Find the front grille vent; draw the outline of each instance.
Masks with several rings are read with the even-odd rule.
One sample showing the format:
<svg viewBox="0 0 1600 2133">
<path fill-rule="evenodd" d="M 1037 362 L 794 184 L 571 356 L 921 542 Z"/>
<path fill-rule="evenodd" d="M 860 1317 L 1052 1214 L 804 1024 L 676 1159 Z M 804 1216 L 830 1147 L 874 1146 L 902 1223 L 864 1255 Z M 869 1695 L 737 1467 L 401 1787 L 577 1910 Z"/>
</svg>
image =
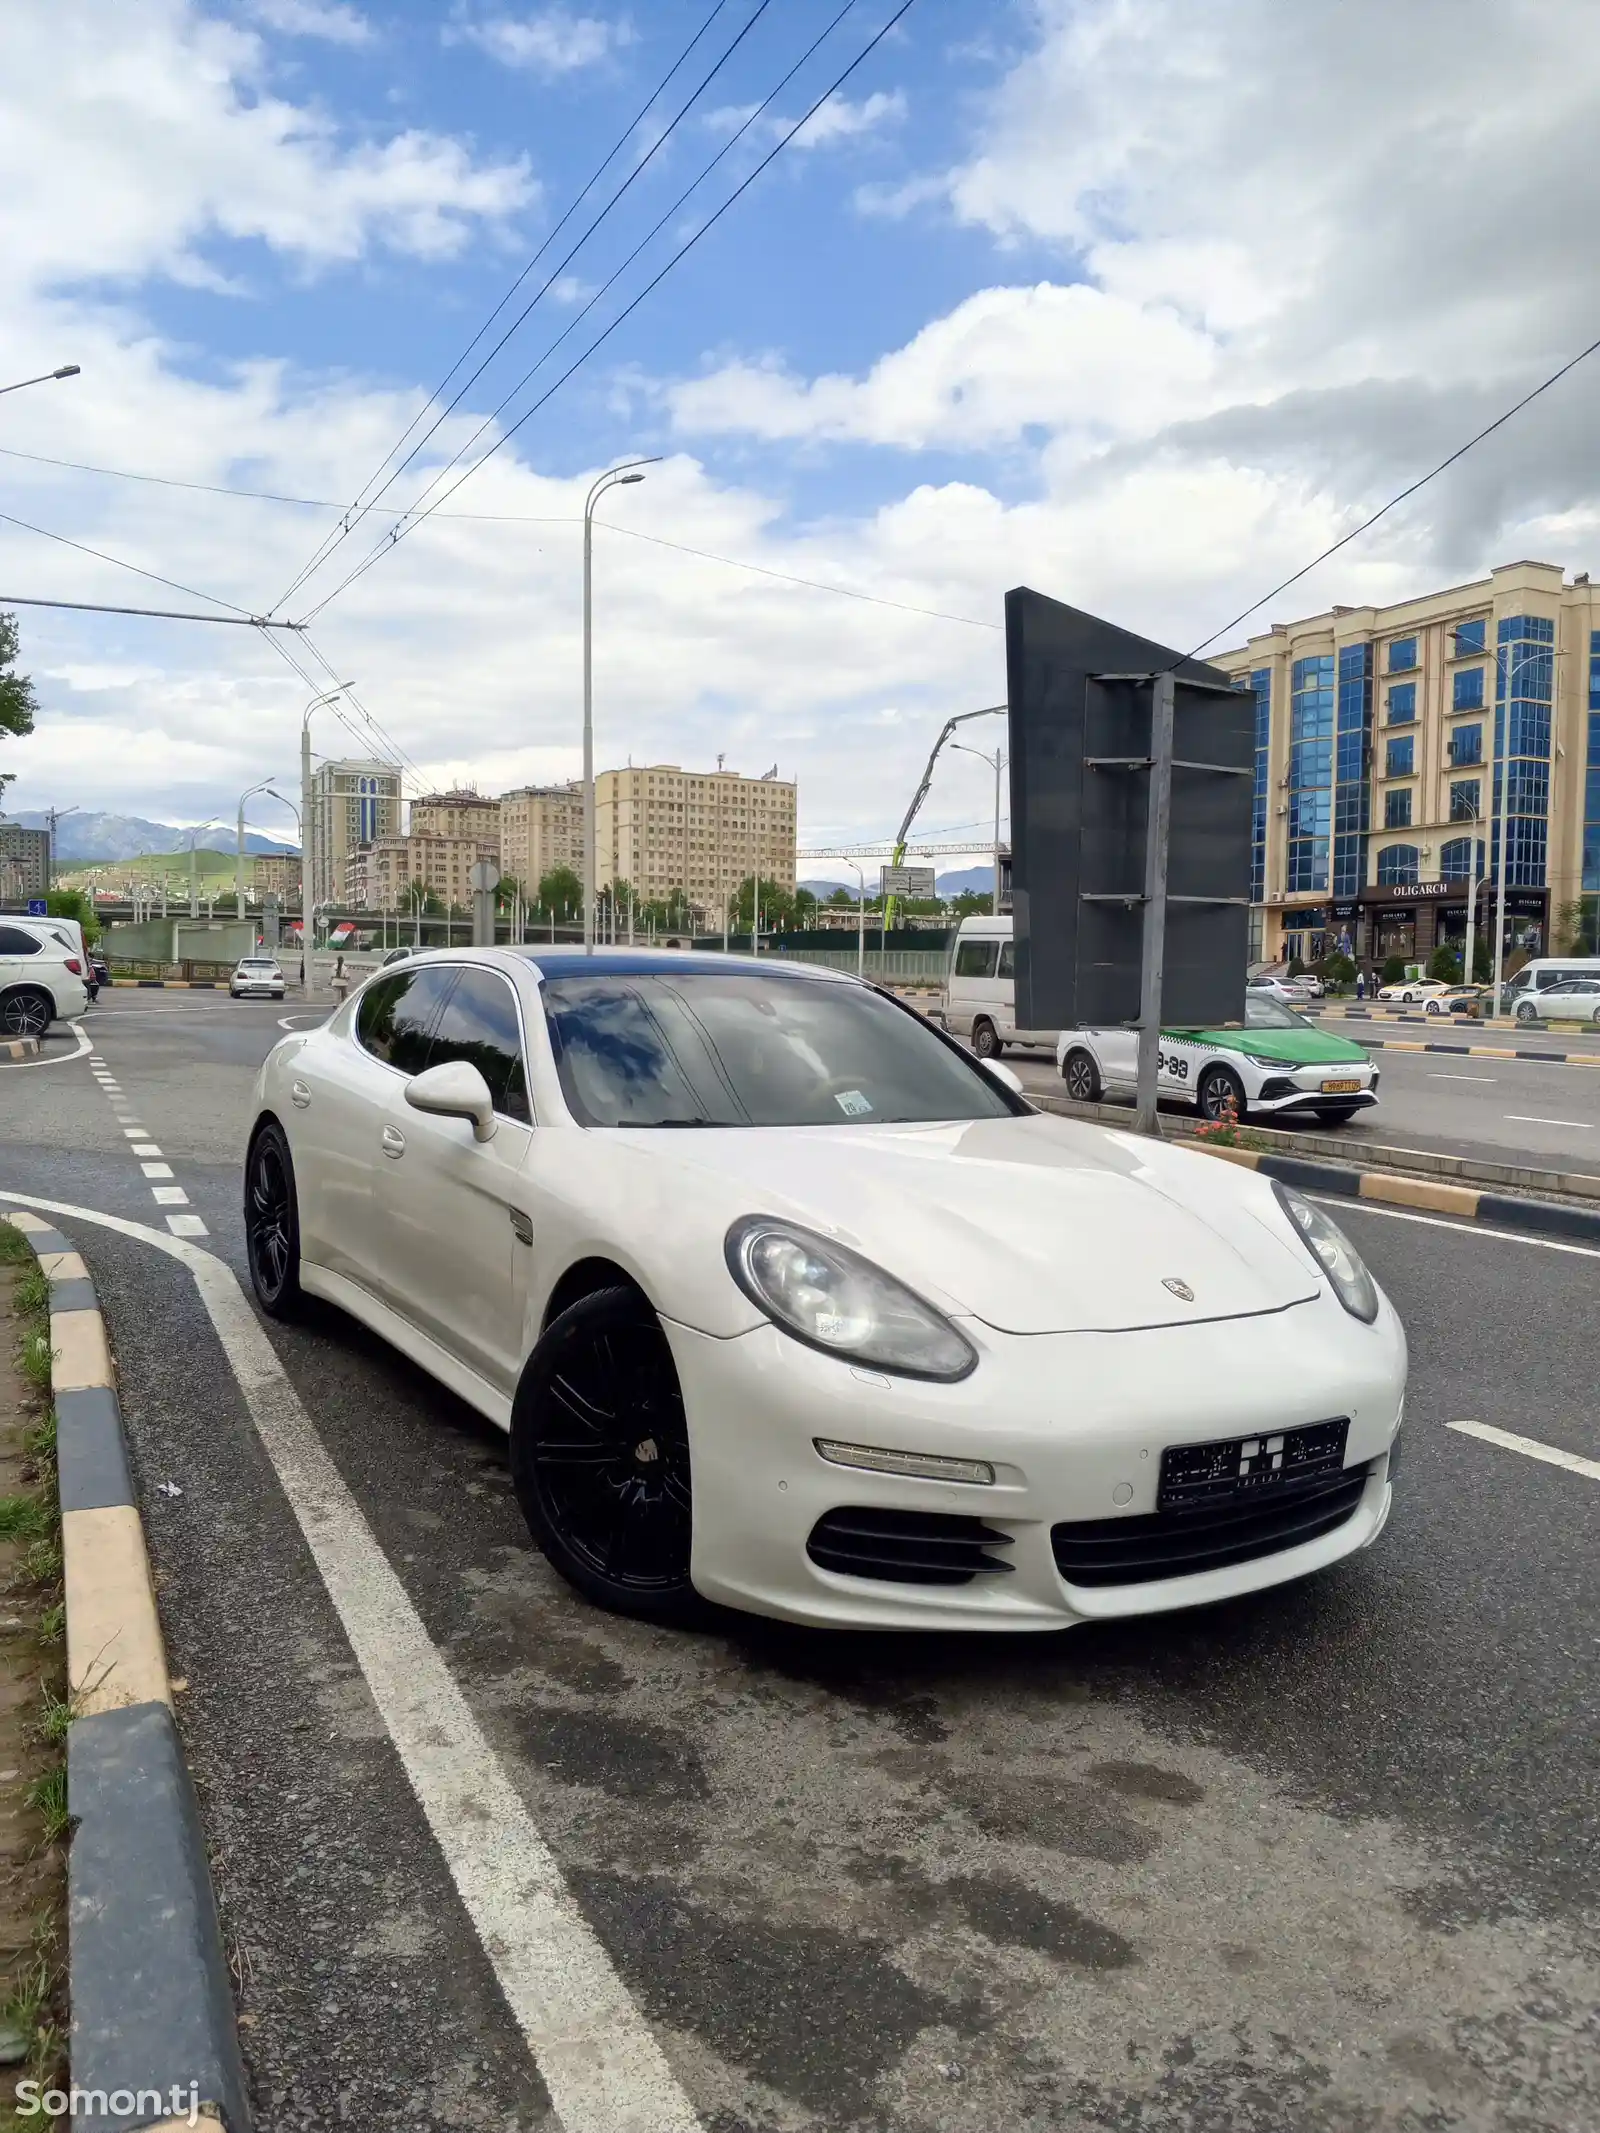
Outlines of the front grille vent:
<svg viewBox="0 0 1600 2133">
<path fill-rule="evenodd" d="M 982 1574 L 1011 1572 L 1014 1566 L 986 1551 L 1011 1546 L 1011 1536 L 972 1516 L 847 1506 L 826 1513 L 813 1528 L 806 1547 L 810 1559 L 824 1569 L 849 1576 L 920 1585 L 962 1585 Z"/>
<path fill-rule="evenodd" d="M 1197 1509 L 1170 1510 L 1147 1515 L 1057 1524 L 1050 1534 L 1057 1568 L 1065 1582 L 1083 1587 L 1127 1585 L 1195 1574 L 1263 1557 L 1316 1539 L 1340 1526 L 1356 1511 L 1370 1469 L 1363 1466 L 1341 1472 L 1330 1480 L 1214 1502 Z"/>
</svg>

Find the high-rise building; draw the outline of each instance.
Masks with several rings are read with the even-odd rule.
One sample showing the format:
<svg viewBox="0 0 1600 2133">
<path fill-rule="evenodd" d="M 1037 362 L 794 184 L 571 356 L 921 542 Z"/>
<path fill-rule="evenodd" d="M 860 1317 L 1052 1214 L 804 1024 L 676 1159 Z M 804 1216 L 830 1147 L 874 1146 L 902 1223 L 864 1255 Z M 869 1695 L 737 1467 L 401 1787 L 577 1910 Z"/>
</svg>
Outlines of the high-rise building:
<svg viewBox="0 0 1600 2133">
<path fill-rule="evenodd" d="M 13 822 L 0 822 L 0 893 L 18 900 L 46 895 L 50 885 L 50 835 L 48 830 L 27 828 Z"/>
<path fill-rule="evenodd" d="M 1567 583 L 1558 565 L 1525 561 L 1495 568 L 1488 578 L 1387 607 L 1340 607 L 1296 623 L 1278 624 L 1211 662 L 1252 688 L 1256 705 L 1255 802 L 1251 892 L 1252 957 L 1315 959 L 1340 948 L 1370 967 L 1395 956 L 1425 963 L 1435 946 L 1464 944 L 1469 884 L 1477 875 L 1476 925 L 1489 935 L 1505 817 L 1507 947 L 1550 948 L 1580 905 L 1579 928 L 1600 927 L 1600 600 L 1586 573 Z"/>
<path fill-rule="evenodd" d="M 688 772 L 670 763 L 602 772 L 596 780 L 597 886 L 626 880 L 642 902 L 662 901 L 679 889 L 710 923 L 720 922 L 724 898 L 735 894 L 740 883 L 757 874 L 792 894 L 796 879 L 796 785 L 771 773 L 754 779 L 731 771 Z"/>
<path fill-rule="evenodd" d="M 472 891 L 469 871 L 478 860 L 497 860 L 497 847 L 473 837 L 422 836 L 412 834 L 384 837 L 356 847 L 346 858 L 342 884 L 344 900 L 353 908 L 375 911 L 407 909 L 408 893 L 416 882 L 450 909 L 470 905 Z"/>
<path fill-rule="evenodd" d="M 401 773 L 395 765 L 379 760 L 326 761 L 313 773 L 308 844 L 311 862 L 310 898 L 317 906 L 341 899 L 345 892 L 345 862 L 357 846 L 400 834 L 401 825 Z"/>
<path fill-rule="evenodd" d="M 581 782 L 556 786 L 520 788 L 502 795 L 498 803 L 500 864 L 503 875 L 520 881 L 530 902 L 535 898 L 540 880 L 557 868 L 567 868 L 583 879 L 583 796 Z"/>
<path fill-rule="evenodd" d="M 300 856 L 290 854 L 267 854 L 255 856 L 252 863 L 252 884 L 256 896 L 275 895 L 285 904 L 298 901 L 301 887 L 302 867 Z"/>
<path fill-rule="evenodd" d="M 409 804 L 408 833 L 415 837 L 470 839 L 490 857 L 499 858 L 501 801 L 467 789 L 418 797 Z"/>
</svg>

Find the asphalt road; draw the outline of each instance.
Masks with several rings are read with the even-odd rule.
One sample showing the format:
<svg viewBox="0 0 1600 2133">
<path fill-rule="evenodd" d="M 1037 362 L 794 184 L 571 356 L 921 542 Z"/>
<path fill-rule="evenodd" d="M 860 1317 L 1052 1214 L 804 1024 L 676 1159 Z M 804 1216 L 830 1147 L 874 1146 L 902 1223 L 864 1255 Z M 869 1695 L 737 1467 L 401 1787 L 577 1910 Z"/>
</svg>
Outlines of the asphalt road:
<svg viewBox="0 0 1600 2133">
<path fill-rule="evenodd" d="M 1340 1204 L 1407 1323 L 1414 1361 L 1400 1501 L 1376 1548 L 1306 1585 L 1177 1619 L 1013 1641 L 826 1636 L 733 1619 L 701 1634 L 664 1634 L 590 1611 L 556 1581 L 526 1540 L 495 1434 L 335 1311 L 270 1338 L 305 1413 L 514 1793 L 708 2133 L 994 2133 L 1589 2133 L 1600 2120 L 1600 1483 L 1447 1428 L 1471 1418 L 1600 1459 L 1594 1302 L 1600 1254 Z M 429 1822 L 190 1273 L 138 1235 L 61 1213 L 99 1280 L 113 1335 L 187 1735 L 240 1985 L 244 2047 L 262 2128 L 528 2129 L 555 2125 L 542 2079 L 509 2008 L 505 1948 L 475 1930 L 450 1866 L 454 1834 Z M 198 996 L 109 997 L 86 1020 L 111 1093 L 57 1041 L 40 1063 L 0 1073 L 0 1190 L 105 1213 L 166 1237 L 173 1214 L 206 1225 L 196 1242 L 242 1273 L 238 1161 L 251 1073 L 285 1011 Z M 168 1162 L 185 1204 L 156 1203 L 146 1160 Z M 163 1153 L 131 1156 L 129 1112 Z"/>
</svg>

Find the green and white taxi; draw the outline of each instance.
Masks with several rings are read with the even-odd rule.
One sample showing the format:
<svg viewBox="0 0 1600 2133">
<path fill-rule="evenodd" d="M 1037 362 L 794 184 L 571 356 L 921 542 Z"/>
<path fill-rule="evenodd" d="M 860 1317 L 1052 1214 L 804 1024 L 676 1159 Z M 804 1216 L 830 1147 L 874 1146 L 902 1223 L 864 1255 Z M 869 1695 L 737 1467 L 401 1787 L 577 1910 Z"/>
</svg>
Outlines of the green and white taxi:
<svg viewBox="0 0 1600 2133">
<path fill-rule="evenodd" d="M 1349 1039 L 1316 1027 L 1278 1001 L 1251 991 L 1247 996 L 1242 1028 L 1162 1030 L 1158 1082 L 1159 1096 L 1191 1103 L 1208 1119 L 1291 1113 L 1327 1124 L 1341 1123 L 1377 1102 L 1379 1071 L 1366 1049 Z M 1078 1101 L 1132 1098 L 1136 1079 L 1138 1032 L 1122 1028 L 1064 1030 L 1057 1039 L 1057 1064 L 1069 1096 Z"/>
</svg>

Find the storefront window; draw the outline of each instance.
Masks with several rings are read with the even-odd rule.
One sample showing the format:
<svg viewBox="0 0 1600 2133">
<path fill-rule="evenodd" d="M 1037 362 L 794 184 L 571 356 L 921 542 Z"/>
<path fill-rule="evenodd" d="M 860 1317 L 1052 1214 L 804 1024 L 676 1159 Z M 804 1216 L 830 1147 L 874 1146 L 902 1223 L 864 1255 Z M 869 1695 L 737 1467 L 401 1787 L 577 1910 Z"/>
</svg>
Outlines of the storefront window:
<svg viewBox="0 0 1600 2133">
<path fill-rule="evenodd" d="M 1380 910 L 1377 917 L 1377 957 L 1380 962 L 1396 956 L 1409 962 L 1415 960 L 1416 948 L 1416 917 L 1412 911 L 1394 912 Z"/>
</svg>

